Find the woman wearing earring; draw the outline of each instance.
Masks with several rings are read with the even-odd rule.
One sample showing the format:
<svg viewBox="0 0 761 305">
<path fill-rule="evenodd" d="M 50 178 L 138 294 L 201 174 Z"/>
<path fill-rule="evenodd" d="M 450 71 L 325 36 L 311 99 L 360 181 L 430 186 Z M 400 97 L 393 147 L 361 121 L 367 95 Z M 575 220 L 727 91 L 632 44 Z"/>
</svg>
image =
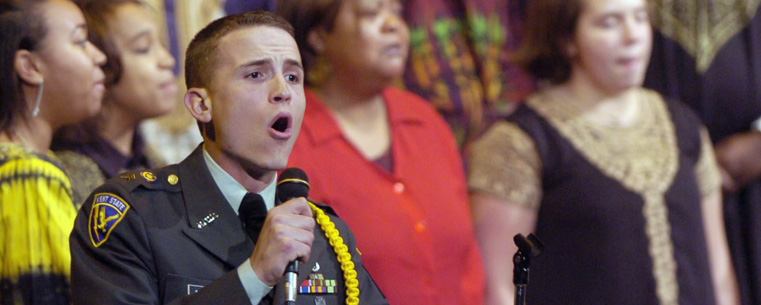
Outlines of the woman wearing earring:
<svg viewBox="0 0 761 305">
<path fill-rule="evenodd" d="M 469 180 L 474 221 L 487 272 L 487 298 L 489 304 L 513 304 L 512 262 L 509 258 L 517 249 L 510 238 L 516 234 L 534 233 L 545 245 L 545 252 L 532 261 L 526 303 L 534 305 L 561 304 L 611 304 L 626 305 L 659 304 L 721 305 L 738 304 L 737 284 L 729 257 L 721 210 L 720 178 L 707 132 L 693 112 L 681 103 L 667 100 L 642 86 L 651 51 L 652 33 L 647 0 L 544 0 L 531 2 L 519 61 L 529 73 L 546 83 L 507 119 L 494 125 L 471 149 Z"/>
<path fill-rule="evenodd" d="M 428 102 L 409 92 L 392 87 L 392 83 L 401 77 L 406 63 L 410 34 L 402 16 L 402 6 L 399 0 L 291 0 L 279 2 L 277 11 L 293 24 L 307 75 L 306 110 L 301 131 L 289 159 L 289 165 L 304 169 L 309 176 L 311 186 L 310 197 L 330 205 L 350 226 L 356 235 L 363 262 L 391 304 L 483 304 L 483 271 L 470 217 L 462 160 L 450 128 Z"/>
<path fill-rule="evenodd" d="M 72 177 L 75 204 L 80 205 L 90 192 L 110 178 L 125 170 L 159 167 L 164 163 L 159 156 L 145 145 L 141 134 L 137 131 L 140 121 L 169 113 L 173 109 L 177 92 L 176 79 L 173 73 L 175 60 L 162 45 L 159 36 L 159 27 L 149 7 L 140 0 L 84 0 L 79 3 L 87 21 L 91 42 L 106 53 L 108 59 L 103 67 L 106 77 L 105 82 L 106 90 L 101 111 L 96 117 L 76 125 L 63 127 L 54 137 L 52 148 L 61 160 L 67 173 Z"/>
<path fill-rule="evenodd" d="M 69 281 L 70 260 L 68 237 L 72 229 L 76 210 L 71 198 L 70 181 L 49 148 L 54 132 L 62 126 L 83 120 L 99 112 L 104 89 L 104 75 L 100 67 L 105 61 L 105 55 L 88 42 L 85 19 L 74 3 L 64 0 L 42 0 L 13 3 L 9 1 L 0 2 L 0 32 L 4 36 L 0 47 L 0 304 L 70 304 Z"/>
</svg>

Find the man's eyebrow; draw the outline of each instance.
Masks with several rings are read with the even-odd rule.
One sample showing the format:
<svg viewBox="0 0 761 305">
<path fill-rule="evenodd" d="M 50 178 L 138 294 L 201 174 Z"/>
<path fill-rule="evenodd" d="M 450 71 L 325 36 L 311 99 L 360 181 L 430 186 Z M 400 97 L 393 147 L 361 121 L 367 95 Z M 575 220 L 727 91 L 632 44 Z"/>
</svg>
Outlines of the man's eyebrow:
<svg viewBox="0 0 761 305">
<path fill-rule="evenodd" d="M 239 66 L 239 68 L 242 68 L 254 66 L 259 66 L 267 64 L 270 60 L 268 59 L 258 59 L 260 60 L 256 60 L 245 63 Z"/>
<path fill-rule="evenodd" d="M 243 64 L 239 66 L 239 68 L 243 68 L 259 66 L 265 65 L 270 63 L 272 59 L 261 59 L 257 60 L 254 60 Z M 285 59 L 284 64 L 288 66 L 292 66 L 300 69 L 303 70 L 303 66 L 300 61 L 299 61 L 295 59 Z"/>
<path fill-rule="evenodd" d="M 303 70 L 303 67 L 300 61 L 293 59 L 286 59 L 285 62 L 285 64 L 290 66 L 294 66 L 302 70 Z"/>
</svg>

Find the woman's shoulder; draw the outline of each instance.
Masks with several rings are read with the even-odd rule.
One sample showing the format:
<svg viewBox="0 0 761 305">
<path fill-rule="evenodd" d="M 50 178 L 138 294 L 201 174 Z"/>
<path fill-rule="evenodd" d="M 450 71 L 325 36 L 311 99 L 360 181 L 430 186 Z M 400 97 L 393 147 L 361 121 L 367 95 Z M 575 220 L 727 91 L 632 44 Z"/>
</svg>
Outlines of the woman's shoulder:
<svg viewBox="0 0 761 305">
<path fill-rule="evenodd" d="M 17 144 L 9 142 L 0 143 L 0 171 L 6 172 L 10 171 L 27 172 L 41 172 L 62 171 L 60 162 L 55 155 L 51 152 L 47 154 L 41 154 Z"/>
<path fill-rule="evenodd" d="M 542 114 L 535 109 L 538 104 L 544 103 L 544 99 L 536 94 L 532 94 L 523 101 L 508 115 L 500 120 L 501 121 L 511 122 L 528 133 L 531 134 L 541 131 L 542 133 L 547 128 L 546 119 L 542 115 Z"/>
<path fill-rule="evenodd" d="M 692 130 L 699 130 L 704 124 L 695 110 L 694 110 L 686 104 L 677 99 L 661 95 L 660 93 L 651 89 L 642 88 L 641 91 L 646 98 L 647 99 L 653 102 L 664 104 L 673 124 L 678 128 L 684 128 Z"/>
<path fill-rule="evenodd" d="M 29 150 L 21 146 L 14 143 L 8 142 L 2 142 L 0 145 L 0 164 L 5 164 L 12 161 L 19 160 L 23 160 L 33 158 L 36 156 Z"/>
<path fill-rule="evenodd" d="M 509 120 L 500 120 L 493 123 L 478 139 L 474 141 L 473 147 L 488 147 L 496 145 L 498 146 L 513 145 L 525 142 L 533 142 L 533 140 L 528 132 L 517 123 Z M 521 141 L 516 141 L 518 139 Z"/>
<path fill-rule="evenodd" d="M 44 154 L 40 154 L 17 144 L 5 142 L 0 144 L 0 181 L 11 181 L 11 183 L 25 183 L 39 181 L 42 179 L 64 187 L 66 189 L 70 189 L 70 181 L 59 161 L 55 155 L 51 152 Z"/>
<path fill-rule="evenodd" d="M 431 103 L 422 97 L 410 91 L 392 86 L 388 86 L 383 92 L 384 98 L 389 105 L 396 108 L 403 107 L 410 113 L 415 113 L 427 115 L 439 113 Z"/>
</svg>

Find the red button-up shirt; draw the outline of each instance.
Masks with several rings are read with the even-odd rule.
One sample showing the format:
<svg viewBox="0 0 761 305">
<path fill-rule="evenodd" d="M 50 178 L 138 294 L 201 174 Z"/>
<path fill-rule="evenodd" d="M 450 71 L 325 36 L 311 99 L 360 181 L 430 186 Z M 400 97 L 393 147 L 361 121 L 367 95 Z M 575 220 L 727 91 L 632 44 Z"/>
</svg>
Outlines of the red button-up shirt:
<svg viewBox="0 0 761 305">
<path fill-rule="evenodd" d="M 347 223 L 355 234 L 363 262 L 391 304 L 482 304 L 484 283 L 482 266 L 473 231 L 461 158 L 449 127 L 439 115 L 425 100 L 408 92 L 389 87 L 383 91 L 391 129 L 391 152 L 393 160 L 393 173 L 389 173 L 370 160 L 365 159 L 343 135 L 329 109 L 312 93 L 307 91 L 307 105 L 302 129 L 289 160 L 289 166 L 300 167 L 308 174 L 311 186 L 309 197 L 332 206 Z"/>
</svg>

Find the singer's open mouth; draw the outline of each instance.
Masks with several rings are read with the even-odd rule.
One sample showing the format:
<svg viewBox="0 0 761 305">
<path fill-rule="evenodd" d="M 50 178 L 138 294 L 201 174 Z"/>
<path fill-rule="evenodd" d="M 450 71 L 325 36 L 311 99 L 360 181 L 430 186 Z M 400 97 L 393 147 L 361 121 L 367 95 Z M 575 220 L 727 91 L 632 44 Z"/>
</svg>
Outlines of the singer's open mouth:
<svg viewBox="0 0 761 305">
<path fill-rule="evenodd" d="M 271 127 L 273 129 L 279 132 L 285 132 L 288 128 L 289 124 L 289 120 L 285 117 L 282 117 L 277 119 Z"/>
</svg>

